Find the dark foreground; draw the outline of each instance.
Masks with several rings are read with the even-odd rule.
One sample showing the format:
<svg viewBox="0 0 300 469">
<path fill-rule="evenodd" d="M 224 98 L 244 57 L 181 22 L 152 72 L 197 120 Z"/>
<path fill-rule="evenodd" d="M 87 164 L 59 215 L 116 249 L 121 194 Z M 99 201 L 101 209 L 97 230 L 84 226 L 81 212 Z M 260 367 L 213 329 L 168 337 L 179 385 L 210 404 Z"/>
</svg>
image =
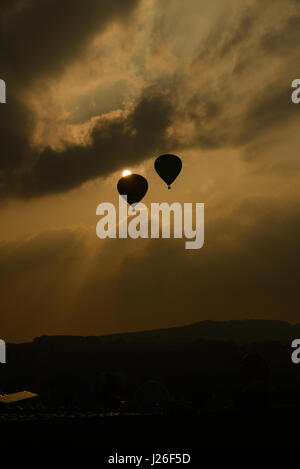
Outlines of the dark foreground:
<svg viewBox="0 0 300 469">
<path fill-rule="evenodd" d="M 300 408 L 271 408 L 260 410 L 223 410 L 201 412 L 197 415 L 177 416 L 125 415 L 93 416 L 88 414 L 80 416 L 56 415 L 50 416 L 46 419 L 27 419 L 24 415 L 23 419 L 0 422 L 1 441 L 0 447 L 5 448 L 51 448 L 73 448 L 77 447 L 86 448 L 111 448 L 115 451 L 126 448 L 148 448 L 152 450 L 168 449 L 177 451 L 192 448 L 298 448 L 300 439 L 298 430 L 300 418 Z"/>
</svg>

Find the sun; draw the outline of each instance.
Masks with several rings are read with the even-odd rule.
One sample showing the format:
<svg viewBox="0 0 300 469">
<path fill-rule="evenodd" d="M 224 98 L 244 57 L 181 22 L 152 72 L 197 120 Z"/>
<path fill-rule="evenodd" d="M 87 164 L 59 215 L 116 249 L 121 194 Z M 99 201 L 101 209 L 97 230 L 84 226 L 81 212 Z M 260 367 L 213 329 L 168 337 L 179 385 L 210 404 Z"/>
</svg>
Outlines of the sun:
<svg viewBox="0 0 300 469">
<path fill-rule="evenodd" d="M 128 176 L 132 174 L 130 170 L 127 169 L 122 172 L 122 176 L 124 177 Z"/>
</svg>

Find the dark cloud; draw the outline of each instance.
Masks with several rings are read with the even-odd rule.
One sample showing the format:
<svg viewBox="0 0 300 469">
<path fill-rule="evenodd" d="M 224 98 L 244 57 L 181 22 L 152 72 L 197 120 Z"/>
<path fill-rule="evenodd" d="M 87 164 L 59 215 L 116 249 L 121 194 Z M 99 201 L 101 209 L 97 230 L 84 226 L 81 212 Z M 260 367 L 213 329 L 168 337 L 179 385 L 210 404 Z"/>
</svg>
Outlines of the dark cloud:
<svg viewBox="0 0 300 469">
<path fill-rule="evenodd" d="M 0 185 L 1 183 L 1 176 L 8 178 L 8 175 L 11 174 L 14 169 L 21 167 L 23 161 L 30 150 L 30 136 L 32 128 L 34 122 L 34 118 L 31 112 L 24 103 L 8 90 L 7 103 L 1 105 L 0 122 L 1 141 L 0 164 Z"/>
<path fill-rule="evenodd" d="M 72 60 L 78 60 L 93 37 L 114 20 L 128 21 L 128 16 L 138 4 L 140 0 L 106 2 L 101 0 L 88 0 L 84 2 L 71 0 L 60 1 L 56 0 L 46 0 L 42 2 L 35 0 L 12 0 L 1 3 L 0 20 L 0 33 L 1 47 L 0 51 L 1 77 L 7 84 L 7 103 L 1 106 L 0 126 L 1 140 L 0 173 L 0 192 L 3 197 L 22 194 L 22 190 L 18 193 L 18 188 L 21 172 L 28 169 L 39 156 L 32 148 L 32 133 L 35 127 L 35 117 L 26 99 L 26 93 L 36 86 L 46 88 L 48 80 L 61 74 Z M 58 159 L 58 155 L 49 149 L 42 154 L 37 164 L 39 169 L 32 175 L 33 189 L 24 191 L 38 194 L 37 183 L 41 188 L 41 192 L 46 193 L 47 189 L 43 189 L 44 180 L 36 182 L 35 178 L 39 172 L 43 173 L 42 167 L 45 160 L 48 165 L 51 154 L 55 160 L 52 165 L 56 168 L 59 161 L 63 163 L 73 151 L 71 147 L 64 158 Z M 73 186 L 80 182 L 76 170 L 76 159 L 79 153 L 86 154 L 79 148 L 74 148 L 74 166 L 75 170 Z M 48 192 L 54 192 L 55 182 L 47 181 Z M 69 170 L 62 167 L 53 178 L 58 178 Z M 65 188 L 70 188 L 70 181 L 66 180 Z M 23 182 L 26 187 L 27 176 Z"/>
<path fill-rule="evenodd" d="M 14 0 L 6 4 L 0 15 L 1 29 L 1 50 L 0 55 L 3 78 L 9 77 L 10 81 L 22 87 L 31 83 L 33 79 L 46 80 L 50 76 L 60 74 L 66 67 L 71 60 L 76 59 L 84 52 L 90 40 L 114 20 L 126 19 L 137 5 L 139 0 L 116 0 L 109 2 L 102 0 L 87 0 L 83 2 L 78 0 L 66 0 L 62 2 L 58 0 Z"/>
<path fill-rule="evenodd" d="M 160 151 L 168 151 L 172 142 L 167 139 L 166 131 L 171 122 L 172 106 L 169 97 L 164 94 L 151 93 L 142 97 L 130 114 L 125 117 L 111 119 L 102 119 L 94 128 L 91 135 L 91 143 L 87 146 L 68 146 L 62 153 L 47 149 L 39 155 L 35 164 L 29 172 L 14 179 L 17 185 L 14 189 L 20 195 L 26 197 L 69 190 L 88 180 L 105 175 L 114 170 L 123 164 L 129 165 L 146 158 Z"/>
</svg>

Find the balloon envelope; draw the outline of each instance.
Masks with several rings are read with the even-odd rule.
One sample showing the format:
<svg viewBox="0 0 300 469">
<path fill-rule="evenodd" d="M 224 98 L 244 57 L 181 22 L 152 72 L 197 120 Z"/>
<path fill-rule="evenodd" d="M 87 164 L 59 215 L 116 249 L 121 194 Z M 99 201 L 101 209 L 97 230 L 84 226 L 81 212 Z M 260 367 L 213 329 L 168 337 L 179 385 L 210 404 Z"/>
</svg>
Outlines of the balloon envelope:
<svg viewBox="0 0 300 469">
<path fill-rule="evenodd" d="M 127 196 L 127 201 L 129 205 L 134 205 L 138 203 L 144 197 L 147 192 L 148 188 L 148 183 L 146 179 L 142 176 L 137 174 L 131 174 L 121 178 L 118 182 L 117 187 L 118 191 L 121 196 Z"/>
<path fill-rule="evenodd" d="M 90 381 L 90 388 L 91 392 L 95 393 L 99 393 L 103 391 L 104 388 L 107 383 L 107 376 L 105 372 L 100 372 L 95 375 L 95 377 L 94 375 Z"/>
<path fill-rule="evenodd" d="M 240 374 L 243 379 L 247 381 L 252 381 L 265 379 L 269 379 L 269 368 L 264 358 L 258 354 L 252 353 L 254 354 L 248 354 L 242 359 L 240 367 Z"/>
<path fill-rule="evenodd" d="M 135 400 L 142 404 L 160 403 L 170 401 L 171 397 L 167 389 L 164 384 L 163 384 L 158 381 L 147 381 L 141 385 L 138 389 L 135 395 Z"/>
<path fill-rule="evenodd" d="M 165 154 L 158 157 L 155 161 L 154 165 L 155 169 L 158 174 L 164 181 L 170 189 L 170 184 L 176 179 L 180 172 L 182 168 L 182 164 L 181 160 L 178 156 L 170 154 Z"/>
</svg>

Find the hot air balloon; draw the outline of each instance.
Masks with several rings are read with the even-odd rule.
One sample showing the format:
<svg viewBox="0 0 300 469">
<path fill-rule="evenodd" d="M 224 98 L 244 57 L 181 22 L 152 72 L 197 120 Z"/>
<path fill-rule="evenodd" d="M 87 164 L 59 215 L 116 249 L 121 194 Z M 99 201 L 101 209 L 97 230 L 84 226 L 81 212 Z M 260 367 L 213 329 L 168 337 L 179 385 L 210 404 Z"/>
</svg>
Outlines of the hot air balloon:
<svg viewBox="0 0 300 469">
<path fill-rule="evenodd" d="M 127 196 L 127 201 L 129 205 L 133 207 L 139 202 L 140 202 L 147 192 L 148 188 L 148 183 L 146 179 L 142 176 L 137 174 L 131 174 L 121 178 L 118 182 L 117 187 L 118 191 L 121 196 Z"/>
<path fill-rule="evenodd" d="M 108 379 L 107 377 L 107 373 L 103 372 L 98 372 L 97 374 L 93 376 L 91 380 L 89 382 L 89 387 L 90 391 L 94 393 L 98 393 L 102 392 L 104 388 L 107 383 Z"/>
<path fill-rule="evenodd" d="M 181 160 L 178 156 L 171 154 L 165 154 L 158 157 L 155 161 L 154 165 L 155 169 L 158 174 L 168 186 L 169 190 L 172 182 L 176 179 L 180 172 L 182 168 L 182 164 Z"/>
<path fill-rule="evenodd" d="M 238 402 L 242 407 L 253 408 L 260 408 L 268 406 L 271 401 L 272 395 L 274 389 L 270 379 L 270 371 L 268 365 L 263 357 L 258 354 L 252 353 L 254 354 L 249 354 L 244 357 L 241 363 L 240 370 L 240 374 L 242 387 L 238 396 L 237 397 Z"/>
<path fill-rule="evenodd" d="M 145 382 L 140 386 L 136 392 L 135 397 L 135 401 L 141 404 L 150 404 L 166 402 L 172 399 L 171 398 L 170 394 L 165 385 L 158 381 L 151 380 Z"/>
<path fill-rule="evenodd" d="M 241 362 L 240 369 L 240 375 L 244 382 L 252 382 L 256 380 L 267 379 L 269 378 L 269 368 L 264 358 L 258 354 L 254 353 L 252 354 L 248 354 L 244 356 Z"/>
</svg>

